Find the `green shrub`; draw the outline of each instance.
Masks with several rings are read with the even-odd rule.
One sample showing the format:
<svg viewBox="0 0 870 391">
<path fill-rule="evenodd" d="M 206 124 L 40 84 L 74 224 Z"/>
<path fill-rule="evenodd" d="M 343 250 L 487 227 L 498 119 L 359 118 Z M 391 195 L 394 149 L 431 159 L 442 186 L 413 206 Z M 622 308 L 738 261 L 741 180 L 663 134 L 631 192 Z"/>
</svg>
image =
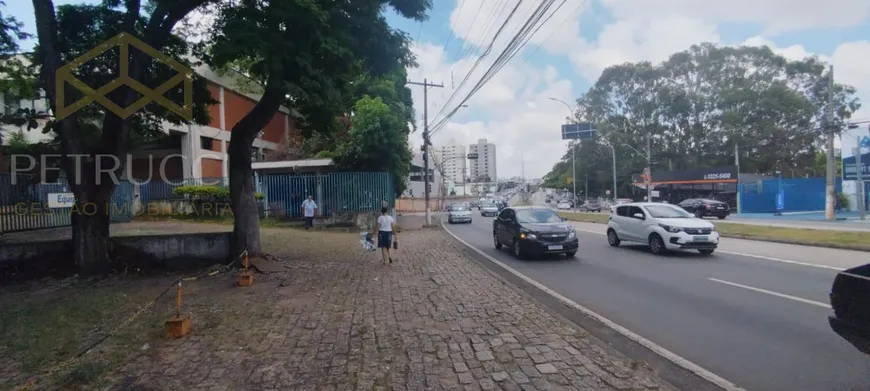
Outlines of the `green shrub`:
<svg viewBox="0 0 870 391">
<path fill-rule="evenodd" d="M 849 209 L 850 205 L 850 201 L 848 197 L 844 194 L 842 193 L 837 193 L 837 205 L 839 209 Z"/>
<path fill-rule="evenodd" d="M 230 192 L 229 188 L 224 186 L 204 185 L 186 185 L 177 187 L 173 190 L 173 194 L 177 196 L 182 196 L 190 200 L 195 214 L 200 216 L 211 215 L 222 215 L 231 211 L 230 204 Z M 259 201 L 265 197 L 262 193 L 255 192 L 254 197 Z"/>
</svg>

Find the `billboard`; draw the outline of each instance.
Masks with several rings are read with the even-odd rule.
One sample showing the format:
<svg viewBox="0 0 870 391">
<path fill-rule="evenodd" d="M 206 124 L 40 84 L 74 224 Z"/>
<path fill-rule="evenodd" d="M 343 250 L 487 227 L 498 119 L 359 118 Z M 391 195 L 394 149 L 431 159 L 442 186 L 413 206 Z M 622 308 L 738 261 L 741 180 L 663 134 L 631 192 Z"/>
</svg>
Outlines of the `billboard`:
<svg viewBox="0 0 870 391">
<path fill-rule="evenodd" d="M 563 140 L 596 140 L 599 134 L 592 123 L 576 123 L 574 124 L 564 124 L 561 128 L 561 135 Z"/>
<path fill-rule="evenodd" d="M 843 176 L 843 180 L 857 180 L 856 157 L 854 156 L 850 156 L 842 159 Z M 870 153 L 861 153 L 862 179 L 870 181 Z"/>
</svg>

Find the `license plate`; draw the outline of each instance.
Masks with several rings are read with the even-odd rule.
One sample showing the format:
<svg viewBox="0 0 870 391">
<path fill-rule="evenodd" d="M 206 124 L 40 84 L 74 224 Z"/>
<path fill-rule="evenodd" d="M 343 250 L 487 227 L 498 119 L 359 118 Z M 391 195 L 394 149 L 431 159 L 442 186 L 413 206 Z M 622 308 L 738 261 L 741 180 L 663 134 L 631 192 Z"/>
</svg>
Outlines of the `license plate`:
<svg viewBox="0 0 870 391">
<path fill-rule="evenodd" d="M 722 206 L 718 206 L 720 207 L 715 208 L 721 210 L 725 208 Z"/>
<path fill-rule="evenodd" d="M 561 245 L 551 245 L 547 247 L 549 248 L 547 249 L 552 250 L 562 250 L 563 248 L 563 246 Z"/>
<path fill-rule="evenodd" d="M 709 240 L 708 236 L 694 236 L 694 242 L 708 242 Z"/>
</svg>

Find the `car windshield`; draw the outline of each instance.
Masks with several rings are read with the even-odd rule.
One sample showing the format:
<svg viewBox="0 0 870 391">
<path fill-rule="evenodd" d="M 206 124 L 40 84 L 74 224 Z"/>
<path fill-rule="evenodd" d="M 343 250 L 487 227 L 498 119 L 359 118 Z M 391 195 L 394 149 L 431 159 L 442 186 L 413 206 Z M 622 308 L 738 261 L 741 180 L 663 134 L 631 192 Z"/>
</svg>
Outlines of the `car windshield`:
<svg viewBox="0 0 870 391">
<path fill-rule="evenodd" d="M 449 210 L 452 211 L 466 211 L 469 209 L 463 205 L 451 205 Z"/>
<path fill-rule="evenodd" d="M 516 214 L 517 222 L 522 223 L 555 223 L 563 221 L 556 213 L 548 209 L 519 209 L 515 212 Z"/>
<path fill-rule="evenodd" d="M 693 216 L 686 211 L 671 206 L 661 205 L 650 205 L 645 207 L 651 216 L 657 218 L 689 218 Z"/>
</svg>

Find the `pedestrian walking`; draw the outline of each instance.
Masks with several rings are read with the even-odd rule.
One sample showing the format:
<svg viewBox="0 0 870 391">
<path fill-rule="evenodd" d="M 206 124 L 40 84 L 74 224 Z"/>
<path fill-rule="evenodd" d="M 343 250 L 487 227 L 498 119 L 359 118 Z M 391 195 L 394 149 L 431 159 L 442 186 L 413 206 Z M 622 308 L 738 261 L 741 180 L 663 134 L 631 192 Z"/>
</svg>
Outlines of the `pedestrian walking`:
<svg viewBox="0 0 870 391">
<path fill-rule="evenodd" d="M 382 264 L 393 263 L 391 256 L 391 248 L 394 244 L 394 240 L 398 240 L 394 237 L 395 233 L 395 220 L 388 213 L 388 208 L 383 206 L 381 210 L 382 214 L 377 218 L 377 230 L 378 246 L 381 250 L 382 258 Z"/>
<path fill-rule="evenodd" d="M 313 226 L 313 219 L 315 215 L 318 208 L 317 204 L 313 200 L 310 194 L 307 199 L 302 203 L 301 208 L 302 209 L 305 222 L 305 226 L 306 230 L 310 230 Z"/>
</svg>

